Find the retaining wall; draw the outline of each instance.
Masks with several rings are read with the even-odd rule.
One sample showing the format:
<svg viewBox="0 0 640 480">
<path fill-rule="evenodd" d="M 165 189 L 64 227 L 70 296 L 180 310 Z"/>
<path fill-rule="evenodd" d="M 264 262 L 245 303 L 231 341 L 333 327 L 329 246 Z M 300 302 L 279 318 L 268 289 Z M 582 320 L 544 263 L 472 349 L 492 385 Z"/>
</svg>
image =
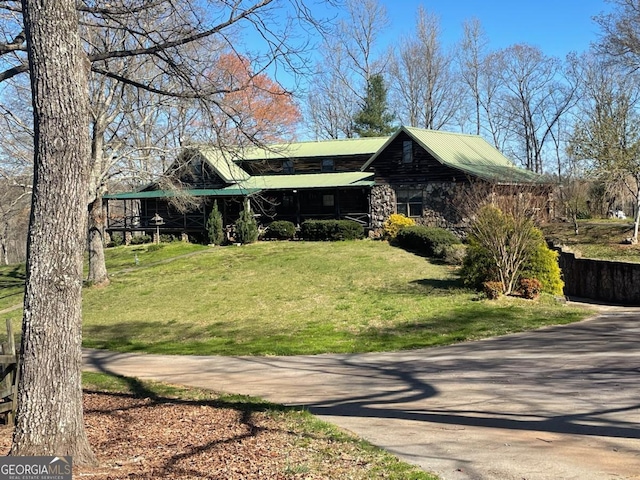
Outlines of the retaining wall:
<svg viewBox="0 0 640 480">
<path fill-rule="evenodd" d="M 583 258 L 572 252 L 557 247 L 555 248 L 559 253 L 559 264 L 563 274 L 565 284 L 564 291 L 565 295 L 602 301 L 608 303 L 627 305 L 640 305 L 640 263 L 632 263 L 617 261 L 599 260 Z"/>
</svg>

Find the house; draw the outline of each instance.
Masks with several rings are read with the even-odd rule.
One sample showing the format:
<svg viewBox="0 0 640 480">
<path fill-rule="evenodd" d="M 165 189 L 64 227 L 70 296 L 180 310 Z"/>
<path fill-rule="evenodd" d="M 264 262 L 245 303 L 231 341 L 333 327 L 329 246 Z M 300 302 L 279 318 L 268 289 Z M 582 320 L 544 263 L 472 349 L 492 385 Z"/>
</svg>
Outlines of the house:
<svg viewBox="0 0 640 480">
<path fill-rule="evenodd" d="M 464 214 L 457 208 L 456 199 L 474 183 L 492 186 L 493 194 L 506 186 L 530 190 L 544 185 L 538 175 L 515 166 L 496 149 L 479 136 L 402 127 L 389 137 L 364 138 L 281 144 L 263 148 L 223 149 L 206 146 L 195 146 L 184 149 L 165 173 L 164 179 L 139 191 L 104 195 L 107 202 L 107 231 L 155 231 L 153 218 L 159 215 L 163 223 L 157 227 L 161 232 L 186 234 L 194 236 L 204 235 L 207 219 L 215 200 L 227 226 L 235 223 L 245 199 L 249 199 L 254 213 L 263 225 L 277 219 L 291 221 L 298 225 L 309 219 L 349 219 L 359 222 L 372 232 L 380 228 L 391 213 L 401 213 L 414 218 L 420 223 L 445 227 L 454 227 L 464 221 Z M 542 188 L 543 208 L 551 212 L 550 189 Z"/>
</svg>

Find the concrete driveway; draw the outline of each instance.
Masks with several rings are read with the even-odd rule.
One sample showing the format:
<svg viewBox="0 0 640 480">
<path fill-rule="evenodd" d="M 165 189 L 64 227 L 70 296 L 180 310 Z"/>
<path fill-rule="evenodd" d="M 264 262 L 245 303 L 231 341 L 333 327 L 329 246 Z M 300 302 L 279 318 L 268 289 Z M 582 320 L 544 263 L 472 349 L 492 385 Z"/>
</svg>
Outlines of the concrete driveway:
<svg viewBox="0 0 640 480">
<path fill-rule="evenodd" d="M 278 357 L 180 357 L 121 354 L 99 351 L 85 351 L 85 369 L 152 379 L 234 393 L 256 395 L 277 403 L 305 406 L 320 417 L 342 427 L 447 480 L 469 479 L 530 480 L 567 480 L 640 479 L 640 309 L 611 309 L 586 322 L 447 347 L 396 353 Z"/>
</svg>

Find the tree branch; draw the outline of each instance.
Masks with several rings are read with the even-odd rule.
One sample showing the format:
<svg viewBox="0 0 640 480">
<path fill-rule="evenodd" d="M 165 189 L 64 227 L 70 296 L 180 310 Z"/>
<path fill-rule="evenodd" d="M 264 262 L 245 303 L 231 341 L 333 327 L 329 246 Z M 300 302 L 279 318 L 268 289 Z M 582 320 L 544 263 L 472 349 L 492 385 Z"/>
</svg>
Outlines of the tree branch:
<svg viewBox="0 0 640 480">
<path fill-rule="evenodd" d="M 133 49 L 126 49 L 95 54 L 89 56 L 90 61 L 94 62 L 111 58 L 123 58 L 144 55 L 156 54 L 174 47 L 182 46 L 203 39 L 220 32 L 240 21 L 249 17 L 262 8 L 270 4 L 274 0 L 261 0 L 248 9 L 236 14 L 231 14 L 228 20 L 201 32 L 197 32 L 176 40 L 157 43 L 149 47 Z"/>
</svg>

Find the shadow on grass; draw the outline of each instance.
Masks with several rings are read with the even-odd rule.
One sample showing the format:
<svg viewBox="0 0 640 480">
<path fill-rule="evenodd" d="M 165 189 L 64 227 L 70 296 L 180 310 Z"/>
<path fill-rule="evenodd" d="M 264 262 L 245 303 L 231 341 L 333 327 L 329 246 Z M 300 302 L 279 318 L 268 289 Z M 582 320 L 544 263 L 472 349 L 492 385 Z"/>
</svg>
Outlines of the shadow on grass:
<svg viewBox="0 0 640 480">
<path fill-rule="evenodd" d="M 0 272 L 0 288 L 19 287 L 24 285 L 26 278 L 26 274 L 23 265 L 17 265 L 10 270 Z"/>
<path fill-rule="evenodd" d="M 146 399 L 151 400 L 153 404 L 169 404 L 206 406 L 216 408 L 227 408 L 247 413 L 273 411 L 283 412 L 294 411 L 303 411 L 301 407 L 286 406 L 272 403 L 253 397 L 238 395 L 225 395 L 206 390 L 176 386 L 154 382 L 146 382 L 136 378 L 120 375 L 110 371 L 98 362 L 89 361 L 89 364 L 99 370 L 100 374 L 109 378 L 108 383 L 118 386 L 101 388 L 98 384 L 95 388 L 84 388 L 85 393 L 96 393 L 119 397 Z M 207 397 L 214 396 L 218 398 L 187 398 L 184 393 L 189 391 L 193 392 L 194 396 L 202 396 Z M 115 410 L 123 410 L 116 406 Z"/>
</svg>

